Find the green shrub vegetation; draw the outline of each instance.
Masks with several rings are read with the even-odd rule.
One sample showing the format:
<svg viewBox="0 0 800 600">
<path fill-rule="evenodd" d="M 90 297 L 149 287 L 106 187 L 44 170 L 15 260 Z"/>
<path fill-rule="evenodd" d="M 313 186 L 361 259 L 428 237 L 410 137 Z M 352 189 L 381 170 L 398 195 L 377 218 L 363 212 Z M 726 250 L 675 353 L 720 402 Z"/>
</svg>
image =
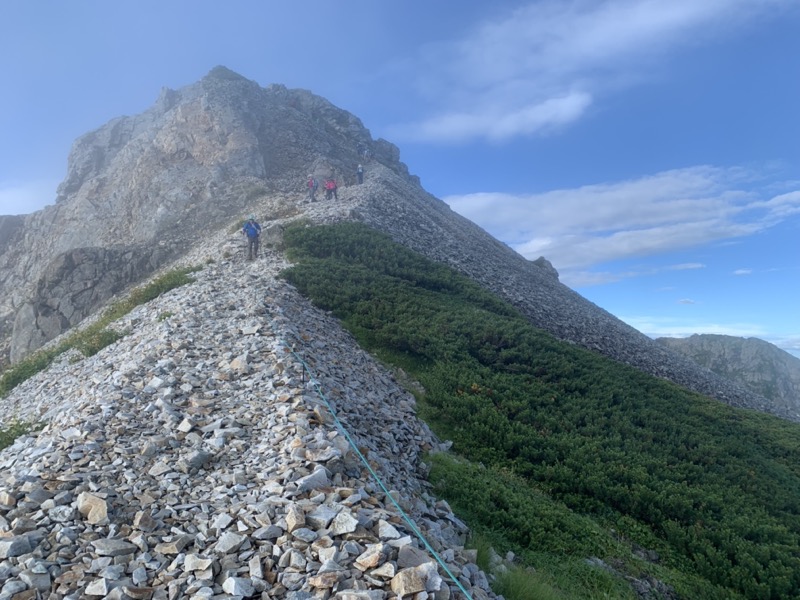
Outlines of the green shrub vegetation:
<svg viewBox="0 0 800 600">
<path fill-rule="evenodd" d="M 292 227 L 285 232 L 285 244 L 296 264 L 283 275 L 319 306 L 334 313 L 364 345 L 383 360 L 404 368 L 426 388 L 420 411 L 440 436 L 454 440 L 454 450 L 473 463 L 435 468 L 431 476 L 473 527 L 508 544 L 539 571 L 542 565 L 586 565 L 584 559 L 594 555 L 629 575 L 650 574 L 674 586 L 681 598 L 800 598 L 800 427 L 764 414 L 732 408 L 554 338 L 532 327 L 516 310 L 460 275 L 391 242 L 389 238 L 355 223 L 316 228 Z M 643 547 L 658 554 L 657 564 L 636 559 L 631 550 Z M 588 582 L 584 598 L 610 593 L 604 583 Z M 504 484 L 504 476 L 518 478 Z"/>
<path fill-rule="evenodd" d="M 0 427 L 0 450 L 12 444 L 16 438 L 32 430 L 34 428 L 28 423 L 16 420 L 12 420 L 9 424 L 2 427 Z"/>
<path fill-rule="evenodd" d="M 196 267 L 187 267 L 170 271 L 141 287 L 135 289 L 124 298 L 110 305 L 94 323 L 67 336 L 64 341 L 55 346 L 39 350 L 4 371 L 0 377 L 0 397 L 7 395 L 14 387 L 46 368 L 59 356 L 68 350 L 75 349 L 87 357 L 95 354 L 105 347 L 121 338 L 124 334 L 108 327 L 111 323 L 127 314 L 137 306 L 146 303 L 167 291 L 193 281 L 190 274 L 200 269 Z"/>
</svg>

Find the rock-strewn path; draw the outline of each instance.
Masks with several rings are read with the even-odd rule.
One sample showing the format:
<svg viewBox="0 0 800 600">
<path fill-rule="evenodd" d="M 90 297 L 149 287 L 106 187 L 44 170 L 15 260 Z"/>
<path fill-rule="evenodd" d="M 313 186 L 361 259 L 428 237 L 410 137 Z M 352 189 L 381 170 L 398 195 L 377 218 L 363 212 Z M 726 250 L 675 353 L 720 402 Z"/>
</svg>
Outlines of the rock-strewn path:
<svg viewBox="0 0 800 600">
<path fill-rule="evenodd" d="M 284 262 L 274 254 L 249 264 L 226 260 L 206 266 L 195 283 L 173 291 L 134 311 L 117 324 L 131 333 L 88 360 L 70 356 L 25 383 L 0 402 L 0 415 L 42 420 L 47 426 L 36 436 L 24 437 L 0 454 L 0 599 L 150 598 L 154 599 L 259 598 L 370 600 L 401 598 L 445 600 L 464 597 L 413 534 L 386 493 L 375 483 L 338 428 L 316 391 L 323 391 L 365 457 L 473 598 L 491 598 L 485 578 L 462 548 L 466 528 L 447 507 L 427 494 L 421 453 L 439 446 L 436 438 L 414 415 L 414 400 L 330 318 L 310 306 L 292 288 L 274 277 Z M 301 359 L 315 372 L 315 382 L 304 376 Z"/>
</svg>

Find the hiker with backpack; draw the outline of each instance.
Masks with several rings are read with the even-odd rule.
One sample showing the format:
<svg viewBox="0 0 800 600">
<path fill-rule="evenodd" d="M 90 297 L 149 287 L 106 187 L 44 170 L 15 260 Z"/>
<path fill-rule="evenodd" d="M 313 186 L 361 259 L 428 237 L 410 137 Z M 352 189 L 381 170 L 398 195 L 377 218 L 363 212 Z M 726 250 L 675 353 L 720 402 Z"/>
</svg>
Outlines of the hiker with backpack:
<svg viewBox="0 0 800 600">
<path fill-rule="evenodd" d="M 329 200 L 334 197 L 338 199 L 336 182 L 334 178 L 331 177 L 325 180 L 325 187 L 326 199 Z"/>
<path fill-rule="evenodd" d="M 316 200 L 315 195 L 318 188 L 318 181 L 311 173 L 308 177 L 307 187 L 308 187 L 310 201 L 313 202 Z"/>
<path fill-rule="evenodd" d="M 356 171 L 358 185 L 363 183 L 364 170 L 362 164 L 358 164 Z"/>
<path fill-rule="evenodd" d="M 248 245 L 248 260 L 253 260 L 258 258 L 259 240 L 261 232 L 261 225 L 256 221 L 254 216 L 250 216 L 242 227 L 242 233 L 246 236 Z"/>
</svg>

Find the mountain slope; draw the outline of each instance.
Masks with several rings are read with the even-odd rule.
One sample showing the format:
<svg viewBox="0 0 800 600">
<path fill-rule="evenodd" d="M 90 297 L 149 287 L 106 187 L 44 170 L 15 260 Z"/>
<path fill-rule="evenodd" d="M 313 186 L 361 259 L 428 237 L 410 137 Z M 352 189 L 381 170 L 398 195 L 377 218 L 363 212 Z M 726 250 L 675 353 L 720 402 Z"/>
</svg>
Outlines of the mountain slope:
<svg viewBox="0 0 800 600">
<path fill-rule="evenodd" d="M 624 520 L 630 504 L 657 531 L 686 544 L 694 562 L 713 561 L 717 587 L 748 591 L 796 589 L 795 425 L 765 415 L 745 414 L 636 372 L 627 388 L 603 397 L 602 413 L 580 403 L 630 365 L 736 406 L 796 415 L 711 373 L 649 339 L 563 285 L 545 260 L 529 262 L 424 191 L 388 142 L 373 139 L 356 118 L 307 92 L 257 84 L 219 67 L 194 86 L 162 93 L 157 105 L 142 115 L 121 118 L 78 140 L 58 204 L 21 220 L 1 220 L 0 288 L 6 339 L 21 357 L 167 264 L 206 265 L 194 283 L 163 295 L 117 322 L 122 339 L 88 359 L 74 352 L 0 399 L 0 418 L 40 420 L 46 428 L 0 453 L 0 596 L 50 591 L 58 597 L 204 598 L 225 593 L 233 597 L 324 597 L 381 600 L 423 592 L 438 600 L 457 597 L 459 583 L 479 600 L 492 596 L 472 554 L 461 551 L 466 528 L 447 506 L 429 494 L 421 455 L 440 443 L 414 415 L 414 400 L 326 314 L 299 297 L 276 273 L 287 264 L 285 228 L 293 224 L 363 223 L 441 264 L 449 265 L 521 312 L 508 335 L 529 334 L 526 322 L 569 343 L 569 352 L 515 389 L 542 377 L 546 392 L 485 413 L 494 398 L 470 371 L 448 388 L 482 404 L 478 412 L 445 416 L 462 428 L 460 442 L 481 459 L 501 456 L 509 448 L 519 457 L 560 457 L 555 463 L 537 462 L 568 500 L 569 485 L 578 485 L 591 510 L 600 511 L 610 492 L 610 512 Z M 305 176 L 346 175 L 358 161 L 359 143 L 372 150 L 363 185 L 341 186 L 338 200 L 310 203 L 305 196 Z M 243 261 L 239 223 L 250 212 L 265 226 L 263 259 Z M 535 365 L 528 357 L 517 366 L 502 337 L 487 333 L 479 355 L 524 370 Z M 739 541 L 755 554 L 783 542 L 777 559 L 726 569 Z M 412 515 L 457 581 L 451 581 L 400 515 L 395 501 Z M 669 459 L 647 453 L 664 440 L 681 442 Z M 738 508 L 751 499 L 766 499 L 761 520 Z M 741 540 L 710 524 L 731 513 Z M 602 442 L 583 434 L 608 424 L 614 435 Z M 355 444 L 337 427 L 325 399 L 334 405 Z M 651 549 L 641 550 L 649 572 L 659 569 Z M 715 435 L 695 435 L 693 427 L 720 424 Z M 736 443 L 744 438 L 758 450 L 744 457 Z M 35 235 L 43 223 L 53 224 L 51 241 Z M 663 424 L 677 406 L 685 425 Z M 621 443 L 613 461 L 601 457 L 611 443 Z M 618 411 L 636 406 L 631 421 L 618 421 Z M 516 435 L 525 428 L 535 429 L 535 444 Z M 520 462 L 496 467 L 500 473 L 518 473 Z M 464 434 L 476 421 L 485 438 Z M 490 483 L 485 495 L 504 510 Z M 750 573 L 766 573 L 770 581 L 751 581 Z M 370 469 L 379 474 L 387 488 L 373 482 Z M 719 493 L 700 493 L 706 484 L 719 487 Z"/>
<path fill-rule="evenodd" d="M 429 496 L 421 472 L 421 452 L 438 447 L 436 439 L 414 415 L 414 400 L 329 317 L 314 309 L 289 286 L 273 277 L 285 263 L 279 255 L 247 265 L 235 260 L 208 266 L 196 275 L 196 282 L 168 293 L 130 313 L 115 325 L 130 334 L 86 360 L 74 355 L 18 386 L 0 405 L 3 414 L 46 423 L 39 435 L 23 437 L 0 454 L 0 598 L 33 591 L 59 598 L 192 598 L 225 597 L 312 598 L 311 594 L 380 600 L 428 590 L 430 597 L 445 599 L 463 589 L 477 599 L 493 598 L 484 576 L 461 550 L 466 529 L 444 504 Z M 398 509 L 404 508 L 459 582 L 450 580 Z M 333 405 L 344 430 L 339 428 L 323 399 Z M 370 469 L 379 474 L 385 488 L 371 476 Z M 370 463 L 360 462 L 356 447 Z"/>
<path fill-rule="evenodd" d="M 703 367 L 722 377 L 735 381 L 755 393 L 767 398 L 775 407 L 782 407 L 788 412 L 800 411 L 800 359 L 763 340 L 711 334 L 696 334 L 686 338 L 660 338 L 655 341 L 673 350 L 679 351 Z"/>
<path fill-rule="evenodd" d="M 277 226 L 304 215 L 313 221 L 358 220 L 387 233 L 397 241 L 433 259 L 452 266 L 518 307 L 535 325 L 559 337 L 732 405 L 748 407 L 798 420 L 798 414 L 696 366 L 693 362 L 659 345 L 560 283 L 554 270 L 544 261 L 529 262 L 423 190 L 416 177 L 410 176 L 395 147 L 382 140 L 374 140 L 356 117 L 305 91 L 275 86 L 264 88 L 219 66 L 197 83 L 177 91 L 164 90 L 155 106 L 139 116 L 119 118 L 76 142 L 57 204 L 25 218 L 24 225 L 14 229 L 12 242 L 0 256 L 0 336 L 15 361 L 93 312 L 107 297 L 190 248 L 199 238 L 262 205 L 260 216 Z M 370 149 L 365 185 L 342 188 L 341 199 L 336 203 L 311 205 L 303 202 L 306 174 L 343 176 L 353 172 L 361 145 Z M 96 273 L 115 256 L 129 256 L 144 269 L 106 269 L 111 279 L 99 294 L 85 294 L 92 282 L 50 266 L 64 261 L 64 255 L 86 247 L 104 250 L 81 252 L 80 273 Z M 44 238 L 35 234 L 43 229 L 53 233 Z"/>
<path fill-rule="evenodd" d="M 522 316 L 463 277 L 420 258 L 361 225 L 343 224 L 332 227 L 289 229 L 285 242 L 298 262 L 285 276 L 320 306 L 335 313 L 368 349 L 411 373 L 424 386 L 425 416 L 440 435 L 454 441 L 453 449 L 486 468 L 462 468 L 459 475 L 438 475 L 437 483 L 448 482 L 443 491 L 474 524 L 491 530 L 539 568 L 547 548 L 578 557 L 597 556 L 632 570 L 635 577 L 655 574 L 679 588 L 679 597 L 711 599 L 795 597 L 800 591 L 798 499 L 800 495 L 800 431 L 794 423 L 722 405 L 570 344 L 561 343 L 527 324 Z M 552 499 L 613 529 L 620 540 L 632 540 L 648 550 L 640 554 L 659 564 L 631 565 L 629 556 L 599 532 L 553 504 Z M 657 573 L 666 566 L 683 573 Z M 551 502 L 536 500 L 545 491 Z"/>
</svg>

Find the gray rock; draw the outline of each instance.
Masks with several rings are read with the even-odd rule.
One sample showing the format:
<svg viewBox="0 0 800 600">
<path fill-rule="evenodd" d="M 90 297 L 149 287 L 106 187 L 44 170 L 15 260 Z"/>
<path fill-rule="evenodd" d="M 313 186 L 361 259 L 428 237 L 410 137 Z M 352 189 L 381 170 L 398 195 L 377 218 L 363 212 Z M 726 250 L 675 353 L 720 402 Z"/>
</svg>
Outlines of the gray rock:
<svg viewBox="0 0 800 600">
<path fill-rule="evenodd" d="M 133 554 L 138 549 L 135 545 L 127 541 L 116 539 L 97 539 L 92 542 L 96 553 L 99 556 L 115 557 Z"/>
<path fill-rule="evenodd" d="M 245 536 L 231 532 L 225 532 L 220 537 L 214 547 L 214 551 L 221 554 L 226 554 L 238 550 L 246 540 Z"/>
<path fill-rule="evenodd" d="M 249 597 L 255 594 L 255 589 L 250 579 L 238 577 L 229 577 L 222 584 L 223 591 L 231 595 L 238 596 Z"/>
<path fill-rule="evenodd" d="M 330 486 L 330 481 L 328 475 L 327 470 L 323 468 L 317 468 L 314 472 L 297 480 L 298 492 L 304 492 L 324 488 Z"/>
<path fill-rule="evenodd" d="M 20 556 L 28 553 L 32 551 L 32 547 L 28 536 L 16 536 L 9 538 L 0 538 L 0 559 L 3 559 Z"/>
</svg>

